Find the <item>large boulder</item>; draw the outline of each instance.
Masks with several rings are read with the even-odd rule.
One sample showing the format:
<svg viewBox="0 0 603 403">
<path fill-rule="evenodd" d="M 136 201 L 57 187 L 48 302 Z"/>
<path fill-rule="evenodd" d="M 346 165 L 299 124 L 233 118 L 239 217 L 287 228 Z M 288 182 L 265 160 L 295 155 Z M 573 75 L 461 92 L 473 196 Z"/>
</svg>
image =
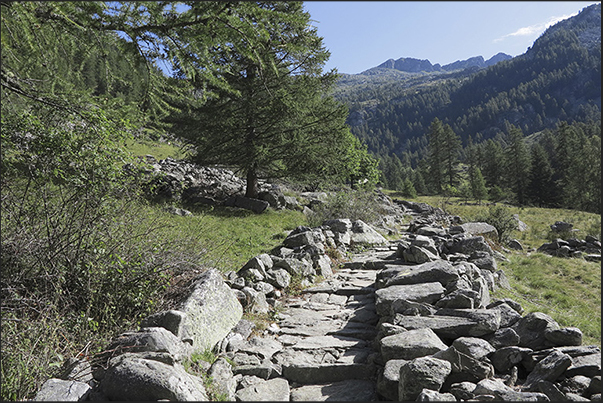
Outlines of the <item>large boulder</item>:
<svg viewBox="0 0 603 403">
<path fill-rule="evenodd" d="M 125 353 L 109 361 L 109 365 L 100 384 L 101 392 L 110 400 L 120 400 L 155 401 L 162 399 L 184 401 L 207 401 L 208 399 L 202 380 L 186 372 L 183 366 L 178 364 L 171 365 L 151 359 L 147 359 L 132 353 Z"/>
<path fill-rule="evenodd" d="M 399 380 L 399 401 L 414 401 L 423 389 L 429 389 L 438 392 L 451 372 L 451 364 L 447 361 L 431 357 L 420 357 L 412 360 L 401 366 Z"/>
<path fill-rule="evenodd" d="M 242 317 L 243 308 L 236 296 L 235 292 L 224 282 L 220 273 L 215 269 L 210 269 L 199 276 L 194 283 L 193 290 L 189 297 L 178 306 L 177 310 L 186 314 L 180 325 L 183 328 L 179 334 L 183 334 L 186 340 L 192 341 L 193 352 L 201 352 L 212 348 L 226 336 Z"/>
<path fill-rule="evenodd" d="M 370 226 L 361 220 L 357 220 L 352 223 L 351 233 L 351 243 L 354 245 L 375 245 L 384 244 L 388 242 L 383 236 L 376 231 Z"/>
<path fill-rule="evenodd" d="M 375 303 L 377 313 L 382 316 L 386 316 L 390 315 L 390 310 L 393 302 L 397 300 L 403 300 L 415 302 L 424 302 L 432 304 L 439 300 L 445 292 L 444 287 L 438 282 L 430 282 L 428 283 L 418 284 L 396 285 L 380 289 L 375 292 Z"/>
<path fill-rule="evenodd" d="M 487 223 L 483 222 L 472 222 L 468 223 L 460 224 L 466 234 L 473 236 L 477 236 L 479 235 L 490 238 L 494 240 L 498 240 L 498 233 L 497 229 L 493 226 Z"/>
<path fill-rule="evenodd" d="M 400 359 L 410 360 L 419 357 L 431 355 L 438 352 L 446 349 L 447 347 L 437 335 L 430 328 L 423 328 L 400 333 L 385 337 L 379 340 L 382 356 L 385 361 Z"/>
<path fill-rule="evenodd" d="M 227 199 L 224 203 L 225 206 L 230 207 L 235 207 L 250 210 L 258 214 L 263 212 L 269 207 L 269 203 L 263 200 L 251 198 L 239 195 L 235 195 Z"/>
</svg>

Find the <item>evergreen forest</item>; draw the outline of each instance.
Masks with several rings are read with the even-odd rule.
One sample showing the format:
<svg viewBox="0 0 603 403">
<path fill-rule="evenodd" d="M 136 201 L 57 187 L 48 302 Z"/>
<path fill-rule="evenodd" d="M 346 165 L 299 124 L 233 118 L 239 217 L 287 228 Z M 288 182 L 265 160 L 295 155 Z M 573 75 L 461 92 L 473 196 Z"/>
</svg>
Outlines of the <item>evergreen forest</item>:
<svg viewBox="0 0 603 403">
<path fill-rule="evenodd" d="M 384 187 L 403 191 L 405 195 L 451 193 L 472 196 L 468 191 L 478 169 L 485 180 L 489 201 L 505 200 L 525 205 L 574 208 L 600 212 L 601 39 L 601 4 L 596 4 L 583 10 L 576 16 L 550 27 L 524 54 L 483 69 L 472 68 L 446 73 L 406 73 L 391 69 L 370 69 L 364 73 L 341 77 L 335 96 L 348 104 L 350 112 L 348 119 L 352 131 L 380 161 L 381 183 Z M 523 143 L 522 170 L 510 170 L 512 162 L 508 160 L 519 143 Z M 455 137 L 448 145 L 433 143 L 442 139 L 434 130 L 448 133 L 442 138 Z M 524 175 L 522 187 L 513 183 L 519 171 Z M 448 181 L 442 182 L 436 173 L 445 168 Z M 516 135 L 519 131 L 522 135 L 521 141 Z"/>
</svg>

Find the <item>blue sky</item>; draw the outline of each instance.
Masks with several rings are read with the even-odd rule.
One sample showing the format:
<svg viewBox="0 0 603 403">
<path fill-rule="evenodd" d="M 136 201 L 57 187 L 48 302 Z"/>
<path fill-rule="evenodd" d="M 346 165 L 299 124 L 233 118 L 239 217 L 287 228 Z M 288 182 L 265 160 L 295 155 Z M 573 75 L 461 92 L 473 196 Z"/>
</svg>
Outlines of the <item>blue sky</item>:
<svg viewBox="0 0 603 403">
<path fill-rule="evenodd" d="M 443 65 L 481 55 L 486 60 L 500 52 L 515 56 L 523 54 L 550 25 L 576 14 L 585 7 L 601 2 L 591 1 L 534 1 L 530 2 L 512 1 L 476 1 L 304 1 L 305 10 L 309 12 L 325 45 L 332 54 L 324 69 L 336 68 L 341 73 L 355 74 L 376 66 L 389 59 L 408 57 L 430 60 L 432 64 L 438 63 Z"/>
</svg>

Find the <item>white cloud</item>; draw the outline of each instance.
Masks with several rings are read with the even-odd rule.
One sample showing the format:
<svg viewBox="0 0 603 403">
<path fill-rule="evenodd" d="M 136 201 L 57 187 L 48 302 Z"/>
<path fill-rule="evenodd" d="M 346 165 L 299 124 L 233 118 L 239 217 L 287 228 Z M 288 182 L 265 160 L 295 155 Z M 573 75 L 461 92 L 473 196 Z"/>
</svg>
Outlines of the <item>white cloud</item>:
<svg viewBox="0 0 603 403">
<path fill-rule="evenodd" d="M 558 17 L 551 17 L 548 22 L 536 24 L 529 26 L 520 28 L 514 32 L 503 36 L 494 40 L 494 42 L 499 42 L 509 37 L 524 36 L 534 36 L 543 32 L 549 27 L 561 21 L 569 18 L 574 16 L 578 14 L 578 12 L 571 14 Z"/>
</svg>

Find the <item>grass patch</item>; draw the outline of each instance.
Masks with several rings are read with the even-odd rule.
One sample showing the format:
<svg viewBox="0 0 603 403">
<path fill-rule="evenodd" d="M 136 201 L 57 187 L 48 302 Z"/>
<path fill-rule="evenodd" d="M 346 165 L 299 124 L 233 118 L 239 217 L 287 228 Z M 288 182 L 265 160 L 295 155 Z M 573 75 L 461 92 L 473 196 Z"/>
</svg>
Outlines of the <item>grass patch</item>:
<svg viewBox="0 0 603 403">
<path fill-rule="evenodd" d="M 506 254 L 510 261 L 498 264 L 510 280 L 511 290 L 498 290 L 491 295 L 496 298 L 511 298 L 520 303 L 526 312 L 543 312 L 551 316 L 563 327 L 578 327 L 583 333 L 583 344 L 601 345 L 601 264 L 578 259 L 558 258 L 539 253 L 525 253 L 513 252 Z M 509 214 L 517 214 L 520 220 L 529 226 L 527 231 L 521 232 L 515 230 L 509 235 L 520 241 L 526 249 L 533 251 L 553 238 L 562 236 L 551 232 L 550 226 L 557 221 L 570 222 L 577 231 L 572 236 L 583 240 L 587 234 L 601 239 L 601 215 L 575 210 L 508 206 Z M 435 207 L 439 207 L 450 214 L 460 216 L 466 223 L 488 215 L 489 205 L 463 205 L 460 198 L 446 198 L 439 196 L 419 196 L 411 201 L 427 203 Z M 394 191 L 384 191 L 394 198 L 398 197 Z"/>
<path fill-rule="evenodd" d="M 578 327 L 583 333 L 583 345 L 601 345 L 601 267 L 599 263 L 585 261 L 581 259 L 566 259 L 553 257 L 539 253 L 534 253 L 529 256 L 515 253 L 507 256 L 510 262 L 503 262 L 499 265 L 508 277 L 511 285 L 511 290 L 500 289 L 493 293 L 493 297 L 500 298 L 509 297 L 520 303 L 526 312 L 542 312 L 551 316 L 563 327 Z"/>
</svg>

